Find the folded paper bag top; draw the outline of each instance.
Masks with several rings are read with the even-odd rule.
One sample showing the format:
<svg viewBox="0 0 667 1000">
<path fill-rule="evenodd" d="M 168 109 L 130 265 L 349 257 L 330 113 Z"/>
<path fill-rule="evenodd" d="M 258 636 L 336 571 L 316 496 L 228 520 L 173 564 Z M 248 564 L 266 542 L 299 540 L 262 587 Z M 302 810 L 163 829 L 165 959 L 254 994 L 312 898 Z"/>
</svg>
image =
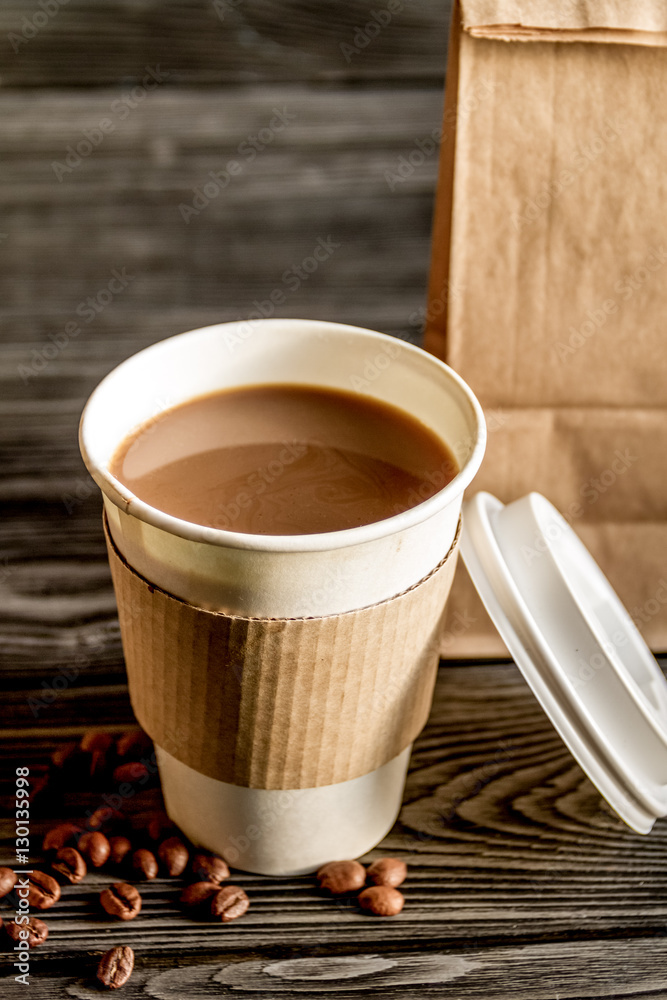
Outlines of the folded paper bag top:
<svg viewBox="0 0 667 1000">
<path fill-rule="evenodd" d="M 625 0 L 571 0 L 567 3 L 549 0 L 460 0 L 462 27 L 475 38 L 511 41 L 603 42 L 653 46 L 667 44 L 667 11 L 661 0 L 635 0 L 631 4 Z"/>
</svg>

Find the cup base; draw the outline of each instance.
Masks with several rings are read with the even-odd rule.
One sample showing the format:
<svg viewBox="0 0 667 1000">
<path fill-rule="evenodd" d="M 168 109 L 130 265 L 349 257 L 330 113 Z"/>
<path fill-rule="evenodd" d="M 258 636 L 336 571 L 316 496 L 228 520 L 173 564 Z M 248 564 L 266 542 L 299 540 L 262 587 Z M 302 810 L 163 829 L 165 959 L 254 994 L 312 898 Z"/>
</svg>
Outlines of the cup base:
<svg viewBox="0 0 667 1000">
<path fill-rule="evenodd" d="M 284 877 L 311 873 L 329 861 L 357 858 L 375 847 L 392 827 L 399 813 L 411 749 L 411 744 L 392 760 L 366 775 L 327 786 L 294 790 L 253 789 L 230 784 L 205 776 L 179 761 L 161 748 L 156 749 L 167 814 L 195 845 L 223 856 L 232 867 L 252 873 Z"/>
</svg>

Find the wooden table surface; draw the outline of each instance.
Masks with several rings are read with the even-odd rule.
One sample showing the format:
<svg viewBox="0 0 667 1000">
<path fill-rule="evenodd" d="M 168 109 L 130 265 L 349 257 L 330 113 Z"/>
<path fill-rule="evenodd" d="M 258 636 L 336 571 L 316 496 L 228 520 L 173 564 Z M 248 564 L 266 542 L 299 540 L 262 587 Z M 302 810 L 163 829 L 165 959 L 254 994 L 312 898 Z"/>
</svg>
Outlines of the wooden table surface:
<svg viewBox="0 0 667 1000">
<path fill-rule="evenodd" d="M 228 925 L 193 921 L 177 904 L 183 880 L 163 877 L 138 885 L 145 899 L 141 914 L 129 924 L 116 923 L 102 913 L 97 900 L 100 890 L 119 877 L 104 870 L 89 874 L 80 885 L 65 888 L 59 904 L 41 914 L 51 928 L 48 941 L 33 952 L 29 992 L 13 981 L 12 954 L 2 953 L 2 998 L 99 997 L 93 974 L 101 953 L 116 944 L 130 944 L 136 952 L 136 970 L 122 996 L 177 1000 L 239 995 L 259 998 L 317 996 L 433 997 L 550 1000 L 569 998 L 666 997 L 667 823 L 659 822 L 649 837 L 632 833 L 612 813 L 570 757 L 512 663 L 471 666 L 441 665 L 432 715 L 414 750 L 402 811 L 393 831 L 364 861 L 388 854 L 404 858 L 409 867 L 402 914 L 386 919 L 360 914 L 353 902 L 324 898 L 312 877 L 280 879 L 233 872 L 233 881 L 246 889 L 252 904 L 246 916 Z M 132 714 L 123 686 L 64 691 L 58 724 L 41 727 L 26 719 L 3 736 L 2 863 L 13 863 L 14 822 L 9 813 L 14 763 L 28 766 L 36 779 L 45 772 L 52 749 L 83 734 L 82 718 L 93 718 L 115 733 L 132 723 Z M 31 826 L 36 866 L 43 832 L 63 817 L 77 818 L 96 807 L 111 784 L 86 789 L 80 781 L 55 779 L 34 799 Z M 128 808 L 138 817 L 156 804 L 158 790 L 139 792 Z M 18 719 L 27 699 L 40 692 L 17 689 L 9 699 Z"/>
<path fill-rule="evenodd" d="M 0 666 L 2 670 L 1 862 L 13 863 L 13 768 L 28 766 L 37 790 L 54 749 L 96 727 L 116 734 L 133 725 L 102 533 L 100 500 L 77 454 L 77 422 L 86 397 L 109 370 L 137 350 L 176 332 L 247 315 L 279 288 L 286 294 L 275 315 L 338 319 L 418 341 L 425 297 L 437 155 L 415 155 L 441 123 L 449 2 L 399 0 L 378 32 L 365 28 L 388 3 L 368 0 L 131 0 L 6 0 L 0 5 L 3 99 L 0 268 Z M 661 821 L 647 838 L 631 833 L 608 809 L 561 744 L 513 664 L 442 665 L 431 719 L 415 747 L 400 821 L 371 858 L 388 852 L 405 858 L 410 867 L 404 912 L 385 920 L 362 915 L 353 904 L 321 897 L 312 878 L 278 879 L 234 874 L 252 899 L 249 914 L 226 927 L 192 921 L 176 905 L 180 881 L 160 878 L 145 886 L 143 913 L 130 925 L 112 924 L 95 903 L 109 873 L 91 874 L 46 914 L 51 936 L 32 956 L 29 990 L 15 982 L 12 952 L 0 951 L 1 998 L 99 997 L 93 975 L 101 951 L 125 941 L 137 951 L 137 970 L 121 996 L 174 1000 L 219 997 L 387 997 L 510 998 L 667 997 L 667 826 Z M 105 791 L 53 777 L 31 805 L 31 859 L 39 864 L 42 834 L 57 819 L 85 814 Z M 208 178 L 236 157 L 244 169 L 193 218 L 182 213 Z M 298 285 L 290 275 L 322 237 L 339 244 L 329 260 Z M 279 109 L 290 124 L 271 133 L 252 160 L 241 144 L 267 127 Z M 124 291 L 91 312 L 114 269 L 130 276 Z M 65 158 L 106 120 L 109 124 L 94 148 Z M 156 802 L 155 788 L 132 800 L 138 814 Z M 162 78 L 153 90 L 143 87 L 149 69 Z"/>
<path fill-rule="evenodd" d="M 666 997 L 667 825 L 661 821 L 648 838 L 632 833 L 614 816 L 572 760 L 512 664 L 442 665 L 431 719 L 415 746 L 400 819 L 382 844 L 364 860 L 388 854 L 404 858 L 409 865 L 405 909 L 398 917 L 383 919 L 361 914 L 352 902 L 322 897 L 312 877 L 278 879 L 233 872 L 233 881 L 246 889 L 252 904 L 246 916 L 227 926 L 192 921 L 177 905 L 183 880 L 164 878 L 138 884 L 145 898 L 142 913 L 131 924 L 116 923 L 99 911 L 98 893 L 118 876 L 105 871 L 92 873 L 78 886 L 64 888 L 60 903 L 41 915 L 51 928 L 48 941 L 32 954 L 29 995 L 37 998 L 98 996 L 93 975 L 101 953 L 116 944 L 131 944 L 137 955 L 136 971 L 122 995 L 174 1000 L 214 996 L 287 997 L 332 994 L 338 996 L 496 998 Z M 104 731 L 121 732 L 133 719 L 123 686 L 64 690 L 58 724 L 42 727 L 25 720 L 3 736 L 2 863 L 13 864 L 14 822 L 10 812 L 14 764 L 29 767 L 34 781 L 46 772 L 53 749 L 83 734 L 82 718 L 104 721 Z M 31 806 L 32 864 L 39 865 L 41 836 L 56 820 L 81 817 L 98 805 L 114 785 L 53 777 Z M 2 953 L 2 998 L 23 997 L 23 987 L 13 982 L 12 954 Z M 159 791 L 140 791 L 128 807 L 137 818 L 156 805 Z M 40 692 L 17 689 L 9 699 L 18 719 L 27 700 Z"/>
</svg>

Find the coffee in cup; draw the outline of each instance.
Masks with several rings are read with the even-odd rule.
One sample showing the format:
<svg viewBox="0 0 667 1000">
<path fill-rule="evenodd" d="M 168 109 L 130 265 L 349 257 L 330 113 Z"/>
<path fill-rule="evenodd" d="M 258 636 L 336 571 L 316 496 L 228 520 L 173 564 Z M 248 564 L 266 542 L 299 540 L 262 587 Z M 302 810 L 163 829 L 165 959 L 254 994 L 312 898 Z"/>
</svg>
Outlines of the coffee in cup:
<svg viewBox="0 0 667 1000">
<path fill-rule="evenodd" d="M 199 397 L 166 411 L 144 424 L 119 446 L 109 471 L 141 500 L 177 518 L 205 526 L 261 535 L 313 534 L 357 527 L 401 513 L 439 491 L 459 471 L 448 447 L 434 432 L 397 406 L 350 391 L 289 383 L 241 387 Z"/>
</svg>

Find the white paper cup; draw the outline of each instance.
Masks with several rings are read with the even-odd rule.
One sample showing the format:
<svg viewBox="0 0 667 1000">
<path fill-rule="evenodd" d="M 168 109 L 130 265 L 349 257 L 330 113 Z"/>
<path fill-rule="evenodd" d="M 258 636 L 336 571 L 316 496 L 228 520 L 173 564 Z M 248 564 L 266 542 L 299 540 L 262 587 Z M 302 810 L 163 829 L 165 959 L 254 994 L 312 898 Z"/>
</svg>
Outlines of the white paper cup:
<svg viewBox="0 0 667 1000">
<path fill-rule="evenodd" d="M 200 608 L 258 618 L 296 618 L 339 614 L 381 602 L 415 585 L 435 568 L 449 551 L 455 536 L 464 492 L 481 464 L 486 438 L 483 413 L 471 390 L 450 368 L 420 349 L 377 332 L 322 321 L 270 319 L 217 325 L 169 338 L 131 357 L 108 375 L 90 397 L 81 419 L 80 446 L 87 467 L 102 491 L 111 535 L 118 550 L 137 572 L 167 592 Z M 137 498 L 108 471 L 111 460 L 122 440 L 161 411 L 214 390 L 265 383 L 299 383 L 356 391 L 406 409 L 447 443 L 461 467 L 456 477 L 430 498 L 393 517 L 361 527 L 319 534 L 280 536 L 250 535 L 195 525 L 159 511 Z M 225 855 L 234 866 L 259 873 L 285 875 L 311 871 L 330 859 L 360 856 L 375 845 L 391 827 L 398 814 L 411 747 L 370 774 L 319 788 L 281 791 L 243 788 L 202 775 L 159 748 L 158 760 L 165 801 L 170 816 L 194 842 Z"/>
</svg>

